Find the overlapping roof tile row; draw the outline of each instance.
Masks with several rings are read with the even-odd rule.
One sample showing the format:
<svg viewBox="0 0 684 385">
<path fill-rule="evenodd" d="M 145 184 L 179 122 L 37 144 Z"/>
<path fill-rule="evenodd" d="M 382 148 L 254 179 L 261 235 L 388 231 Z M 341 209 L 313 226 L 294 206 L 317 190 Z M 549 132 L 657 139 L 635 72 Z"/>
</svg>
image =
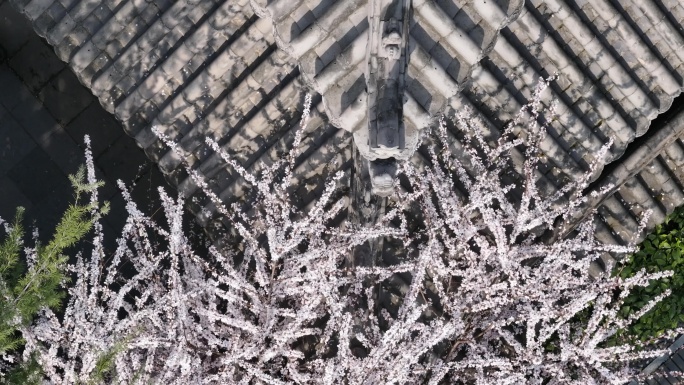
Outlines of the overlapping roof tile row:
<svg viewBox="0 0 684 385">
<path fill-rule="evenodd" d="M 178 0 L 11 0 L 26 16 L 99 99 L 193 203 L 201 221 L 209 222 L 213 208 L 183 171 L 182 160 L 206 176 L 215 192 L 227 201 L 238 199 L 245 183 L 203 143 L 206 135 L 215 139 L 246 168 L 253 171 L 289 152 L 307 88 L 318 91 L 312 123 L 305 134 L 304 149 L 299 165 L 302 206 L 314 199 L 319 181 L 329 173 L 350 167 L 352 131 L 364 122 L 366 1 L 296 0 Z M 552 122 L 542 149 L 548 159 L 539 183 L 550 190 L 586 171 L 600 148 L 613 137 L 609 161 L 618 161 L 630 144 L 649 130 L 651 120 L 670 107 L 674 98 L 682 92 L 684 72 L 684 7 L 675 0 L 634 0 L 617 2 L 600 0 L 547 0 L 507 1 L 415 0 L 411 26 L 410 61 L 406 119 L 416 130 L 433 123 L 441 113 L 450 114 L 468 107 L 488 123 L 489 135 L 494 139 L 521 106 L 528 102 L 540 77 L 559 75 L 544 95 L 543 104 L 558 100 L 558 119 Z M 654 209 L 654 224 L 683 201 L 681 126 L 674 129 L 669 141 L 647 151 L 659 151 L 652 161 L 637 170 L 614 169 L 622 183 L 613 197 L 599 203 L 599 239 L 625 241 L 634 228 L 641 210 Z M 180 144 L 182 156 L 169 151 L 150 130 L 154 125 Z M 331 122 L 348 130 L 335 129 Z"/>
</svg>

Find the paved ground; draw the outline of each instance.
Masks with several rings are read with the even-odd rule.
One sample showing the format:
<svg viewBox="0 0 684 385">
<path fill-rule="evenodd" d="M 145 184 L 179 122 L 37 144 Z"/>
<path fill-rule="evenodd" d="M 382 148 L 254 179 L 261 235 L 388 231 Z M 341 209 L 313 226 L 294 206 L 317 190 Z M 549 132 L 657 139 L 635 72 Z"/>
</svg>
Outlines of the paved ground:
<svg viewBox="0 0 684 385">
<path fill-rule="evenodd" d="M 16 206 L 26 207 L 25 223 L 36 226 L 43 241 L 47 240 L 64 210 L 73 199 L 73 192 L 66 175 L 73 174 L 84 161 L 83 138 L 86 133 L 91 136 L 98 177 L 106 183 L 100 198 L 111 201 L 112 211 L 104 220 L 106 243 L 111 246 L 116 234 L 120 232 L 126 217 L 123 198 L 114 183 L 119 178 L 129 185 L 136 183 L 132 192 L 140 207 L 151 213 L 159 209 L 156 193 L 156 186 L 168 186 L 158 168 L 150 162 L 132 138 L 126 135 L 118 122 L 103 109 L 87 88 L 83 87 L 68 67 L 58 59 L 51 47 L 33 32 L 29 23 L 4 0 L 0 0 L 0 218 L 12 219 Z"/>
</svg>

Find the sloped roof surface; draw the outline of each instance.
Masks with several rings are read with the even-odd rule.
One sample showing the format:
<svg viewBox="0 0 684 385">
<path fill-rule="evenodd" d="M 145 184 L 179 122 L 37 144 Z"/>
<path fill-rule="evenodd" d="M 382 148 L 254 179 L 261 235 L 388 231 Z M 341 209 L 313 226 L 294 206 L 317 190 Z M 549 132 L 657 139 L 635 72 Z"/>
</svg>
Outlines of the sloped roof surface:
<svg viewBox="0 0 684 385">
<path fill-rule="evenodd" d="M 204 145 L 204 136 L 215 138 L 248 169 L 256 170 L 262 161 L 268 163 L 289 151 L 306 88 L 314 88 L 324 95 L 316 98 L 313 122 L 305 136 L 304 153 L 299 166 L 302 205 L 314 198 L 319 180 L 329 172 L 350 167 L 352 135 L 329 124 L 329 120 L 352 131 L 363 120 L 365 103 L 357 103 L 363 92 L 363 67 L 359 65 L 360 52 L 364 53 L 365 1 L 254 0 L 216 0 L 12 0 L 89 88 L 188 197 L 193 197 L 194 209 L 206 223 L 212 210 L 182 169 L 181 158 L 162 145 L 150 129 L 155 126 L 179 142 L 188 163 L 210 179 L 212 188 L 227 201 L 239 196 L 245 184 Z M 629 144 L 649 130 L 650 122 L 669 107 L 681 91 L 684 72 L 684 7 L 676 0 L 574 1 L 546 0 L 474 2 L 455 0 L 415 0 L 411 30 L 410 84 L 407 116 L 417 127 L 431 122 L 437 115 L 470 108 L 487 121 L 493 138 L 530 97 L 539 77 L 559 74 L 543 99 L 547 106 L 553 98 L 559 101 L 559 119 L 551 123 L 550 134 L 541 146 L 549 161 L 540 182 L 550 189 L 584 171 L 608 138 L 615 138 L 610 160 L 619 159 Z M 625 241 L 644 208 L 655 209 L 654 224 L 684 200 L 681 166 L 684 160 L 680 126 L 671 126 L 668 138 L 642 150 L 650 161 L 633 161 L 601 178 L 620 181 L 616 196 L 595 203 L 601 214 L 599 238 Z"/>
</svg>

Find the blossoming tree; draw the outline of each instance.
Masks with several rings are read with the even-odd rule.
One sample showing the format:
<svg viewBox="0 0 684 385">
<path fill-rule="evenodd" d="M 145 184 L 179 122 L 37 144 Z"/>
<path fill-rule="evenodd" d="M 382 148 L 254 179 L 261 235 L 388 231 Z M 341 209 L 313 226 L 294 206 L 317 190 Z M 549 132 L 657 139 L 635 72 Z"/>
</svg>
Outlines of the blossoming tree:
<svg viewBox="0 0 684 385">
<path fill-rule="evenodd" d="M 633 248 L 596 242 L 591 218 L 581 224 L 571 238 L 549 241 L 543 233 L 584 201 L 580 191 L 589 184 L 591 173 L 555 191 L 541 193 L 537 187 L 537 145 L 546 131 L 538 124 L 539 97 L 510 125 L 525 124 L 529 135 L 524 141 L 505 132 L 494 148 L 480 135 L 477 120 L 462 114 L 454 122 L 472 138 L 463 144 L 467 164 L 454 154 L 444 119 L 431 137 L 435 145 L 426 145 L 430 157 L 422 168 L 408 162 L 400 168 L 404 186 L 397 186 L 387 210 L 374 225 L 337 227 L 331 224 L 345 207 L 345 200 L 333 201 L 342 173 L 329 180 L 320 199 L 309 210 L 297 210 L 288 194 L 297 152 L 252 176 L 210 139 L 206 142 L 251 185 L 254 205 L 246 211 L 237 205 L 226 207 L 209 189 L 200 175 L 187 170 L 232 225 L 231 248 L 210 247 L 207 256 L 192 251 L 182 227 L 183 201 L 160 192 L 168 224 L 162 226 L 143 214 L 126 194 L 128 218 L 112 260 L 106 260 L 102 246 L 102 228 L 95 223 L 91 252 L 71 267 L 76 278 L 62 317 L 45 308 L 37 321 L 20 329 L 26 342 L 23 357 L 34 355 L 51 383 L 291 384 L 623 384 L 639 375 L 639 366 L 630 363 L 662 355 L 666 351 L 640 349 L 613 336 L 650 309 L 658 297 L 626 319 L 618 315 L 622 299 L 634 288 L 669 275 L 639 273 L 630 279 L 587 275 L 589 264 L 603 253 L 629 253 Z M 357 247 L 379 238 L 392 245 L 392 258 L 376 257 L 373 266 L 355 266 L 347 261 Z M 512 168 L 511 151 L 522 146 L 525 156 L 515 183 L 505 183 Z M 92 162 L 88 155 L 88 183 L 95 183 Z M 459 193 L 455 183 L 465 187 L 466 194 Z M 165 242 L 151 242 L 151 234 Z M 663 338 L 683 332 L 676 329 Z M 306 125 L 308 105 L 302 120 Z"/>
</svg>

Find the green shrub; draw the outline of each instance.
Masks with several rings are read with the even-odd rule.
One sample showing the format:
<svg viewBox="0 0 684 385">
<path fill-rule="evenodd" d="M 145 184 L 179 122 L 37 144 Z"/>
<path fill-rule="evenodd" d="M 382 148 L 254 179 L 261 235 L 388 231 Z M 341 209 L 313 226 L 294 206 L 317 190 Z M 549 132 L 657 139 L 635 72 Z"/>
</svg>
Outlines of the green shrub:
<svg viewBox="0 0 684 385">
<path fill-rule="evenodd" d="M 99 208 L 96 203 L 80 203 L 89 197 L 87 193 L 98 187 L 99 183 L 91 185 L 85 183 L 85 169 L 81 168 L 76 175 L 69 176 L 76 194 L 74 203 L 69 206 L 56 227 L 51 241 L 47 245 L 36 244 L 34 248 L 24 248 L 24 231 L 22 226 L 23 208 L 18 208 L 13 223 L 6 227 L 5 237 L 0 239 L 0 356 L 17 352 L 23 344 L 20 329 L 29 324 L 43 308 L 59 309 L 66 292 L 61 288 L 69 280 L 65 273 L 65 267 L 68 257 L 64 254 L 65 250 L 73 246 L 89 232 L 97 216 L 107 211 L 108 207 Z M 40 379 L 40 372 L 35 360 L 31 359 L 28 363 L 11 367 L 4 373 L 0 365 L 0 383 L 19 384 L 34 383 Z"/>
<path fill-rule="evenodd" d="M 631 256 L 625 265 L 615 273 L 624 278 L 633 276 L 638 270 L 645 269 L 650 273 L 668 270 L 674 271 L 674 275 L 654 283 L 647 287 L 636 287 L 625 300 L 624 306 L 620 309 L 620 314 L 625 317 L 644 306 L 650 300 L 668 289 L 672 291 L 671 295 L 659 303 L 650 311 L 633 324 L 627 333 L 642 340 L 661 335 L 666 331 L 674 328 L 684 321 L 684 206 L 677 209 L 652 231 L 639 246 L 639 250 Z"/>
</svg>

